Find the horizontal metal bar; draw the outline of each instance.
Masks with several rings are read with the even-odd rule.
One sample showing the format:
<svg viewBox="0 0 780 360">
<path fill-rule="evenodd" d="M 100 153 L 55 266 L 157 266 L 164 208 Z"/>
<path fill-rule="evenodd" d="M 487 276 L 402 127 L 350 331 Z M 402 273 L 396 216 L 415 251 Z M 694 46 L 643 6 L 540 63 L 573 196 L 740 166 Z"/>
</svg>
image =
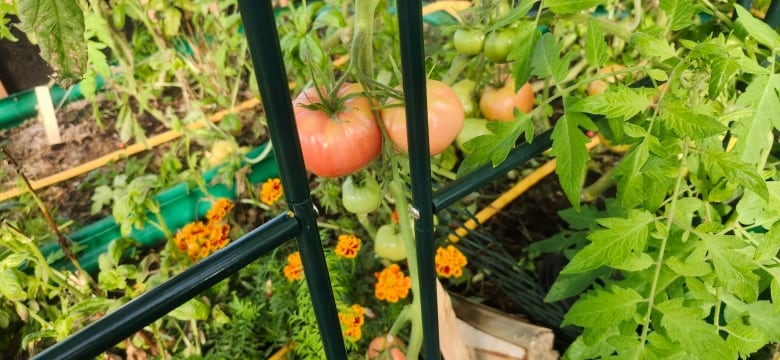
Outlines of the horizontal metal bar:
<svg viewBox="0 0 780 360">
<path fill-rule="evenodd" d="M 219 251 L 204 259 L 183 272 L 144 294 L 134 299 L 68 338 L 48 348 L 33 358 L 37 360 L 62 359 L 88 359 L 93 358 L 150 324 L 204 291 L 220 282 L 255 260 L 296 236 L 300 231 L 299 222 L 289 213 L 284 213 L 248 233 Z"/>
<path fill-rule="evenodd" d="M 524 143 L 511 150 L 506 160 L 494 168 L 491 164 L 487 164 L 442 187 L 433 194 L 433 211 L 437 212 L 453 204 L 467 195 L 481 188 L 497 178 L 504 175 L 509 171 L 523 164 L 532 158 L 540 154 L 551 146 L 552 142 L 550 136 L 553 130 L 549 130 L 535 137 L 531 143 Z"/>
</svg>

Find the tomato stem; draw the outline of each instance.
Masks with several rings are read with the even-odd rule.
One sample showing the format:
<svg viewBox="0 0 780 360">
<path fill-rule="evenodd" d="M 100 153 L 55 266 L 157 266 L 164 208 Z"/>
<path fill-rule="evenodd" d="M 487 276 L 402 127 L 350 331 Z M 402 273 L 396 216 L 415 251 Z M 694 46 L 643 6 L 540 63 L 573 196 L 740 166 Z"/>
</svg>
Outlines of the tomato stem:
<svg viewBox="0 0 780 360">
<path fill-rule="evenodd" d="M 355 63 L 355 70 L 370 78 L 373 76 L 373 24 L 375 10 L 380 0 L 355 0 L 354 31 L 352 48 L 351 49 L 351 62 Z"/>
<path fill-rule="evenodd" d="M 416 247 L 411 222 L 411 217 L 408 200 L 401 184 L 400 174 L 394 172 L 390 185 L 391 194 L 395 200 L 399 216 L 400 235 L 404 238 L 407 254 L 407 259 L 410 278 L 411 276 L 413 297 L 412 303 L 408 311 L 411 323 L 411 331 L 407 353 L 407 359 L 417 359 L 422 346 L 422 311 L 420 297 L 420 283 L 418 275 L 418 267 Z M 400 315 L 396 322 L 403 321 L 408 321 Z M 393 328 L 398 327 L 394 324 Z"/>
</svg>

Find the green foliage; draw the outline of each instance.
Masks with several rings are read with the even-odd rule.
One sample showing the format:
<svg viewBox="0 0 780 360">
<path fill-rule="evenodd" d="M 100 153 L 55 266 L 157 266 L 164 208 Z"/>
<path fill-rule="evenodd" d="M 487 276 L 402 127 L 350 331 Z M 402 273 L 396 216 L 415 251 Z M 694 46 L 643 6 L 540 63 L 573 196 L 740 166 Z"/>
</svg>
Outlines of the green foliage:
<svg viewBox="0 0 780 360">
<path fill-rule="evenodd" d="M 63 84 L 69 84 L 80 78 L 85 71 L 87 63 L 87 48 L 84 38 L 84 15 L 77 0 L 30 0 L 18 2 L 18 15 L 21 22 L 20 29 L 26 33 L 31 42 L 39 45 L 42 56 L 57 74 Z"/>
</svg>

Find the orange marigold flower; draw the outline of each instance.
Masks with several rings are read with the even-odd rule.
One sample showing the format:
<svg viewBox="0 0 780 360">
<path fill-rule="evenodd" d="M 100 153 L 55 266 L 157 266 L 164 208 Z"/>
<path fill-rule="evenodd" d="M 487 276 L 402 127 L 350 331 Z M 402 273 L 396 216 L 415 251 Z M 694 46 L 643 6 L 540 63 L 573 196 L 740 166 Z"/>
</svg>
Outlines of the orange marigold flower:
<svg viewBox="0 0 780 360">
<path fill-rule="evenodd" d="M 364 322 L 365 309 L 358 304 L 354 304 L 343 312 L 339 312 L 338 316 L 343 329 L 343 333 L 346 338 L 355 341 L 359 340 L 362 335 L 362 326 Z"/>
<path fill-rule="evenodd" d="M 391 214 L 391 221 L 394 223 L 398 224 L 400 220 L 399 217 L 398 210 L 396 209 L 395 208 Z"/>
<path fill-rule="evenodd" d="M 435 267 L 436 271 L 440 276 L 448 278 L 454 277 L 457 278 L 461 276 L 463 267 L 468 264 L 467 258 L 455 247 L 450 245 L 445 248 L 439 247 L 435 257 Z"/>
<path fill-rule="evenodd" d="M 355 258 L 361 247 L 361 240 L 356 236 L 352 234 L 343 234 L 338 237 L 338 242 L 335 249 L 335 253 L 339 256 L 349 259 Z"/>
<path fill-rule="evenodd" d="M 375 273 L 375 276 L 378 280 L 375 286 L 375 297 L 380 300 L 385 300 L 392 303 L 396 303 L 400 299 L 407 298 L 411 285 L 411 278 L 403 274 L 398 264 L 392 264 L 380 272 Z"/>
<path fill-rule="evenodd" d="M 303 275 L 303 268 L 300 256 L 300 253 L 297 251 L 287 256 L 287 264 L 283 270 L 284 275 L 290 282 L 302 279 Z"/>
<path fill-rule="evenodd" d="M 227 214 L 233 207 L 233 203 L 229 199 L 225 198 L 221 198 L 214 202 L 210 210 L 207 212 L 206 217 L 209 222 L 218 222 L 223 220 Z"/>
<path fill-rule="evenodd" d="M 178 249 L 187 255 L 192 261 L 196 261 L 206 257 L 215 251 L 221 249 L 229 243 L 229 237 L 230 225 L 218 222 L 210 222 L 206 224 L 200 221 L 196 221 L 188 224 L 178 231 L 174 238 L 174 243 Z"/>
<path fill-rule="evenodd" d="M 260 193 L 260 199 L 264 204 L 269 205 L 273 204 L 282 197 L 283 191 L 281 182 L 279 178 L 270 178 L 264 182 L 261 186 Z"/>
</svg>

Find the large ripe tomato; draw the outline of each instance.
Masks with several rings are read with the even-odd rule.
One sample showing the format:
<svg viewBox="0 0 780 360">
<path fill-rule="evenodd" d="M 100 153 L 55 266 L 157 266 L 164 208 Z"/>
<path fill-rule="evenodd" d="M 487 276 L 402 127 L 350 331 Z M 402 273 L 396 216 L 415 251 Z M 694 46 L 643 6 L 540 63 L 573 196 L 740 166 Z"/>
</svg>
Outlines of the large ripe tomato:
<svg viewBox="0 0 780 360">
<path fill-rule="evenodd" d="M 497 88 L 489 86 L 484 89 L 479 103 L 480 109 L 484 117 L 488 120 L 511 121 L 515 121 L 514 108 L 518 109 L 524 113 L 529 113 L 533 109 L 534 101 L 534 96 L 533 89 L 529 83 L 524 84 L 516 93 L 513 91 L 514 82 L 511 78 L 506 81 L 504 86 Z"/>
<path fill-rule="evenodd" d="M 361 169 L 378 157 L 381 151 L 382 134 L 371 109 L 371 104 L 366 97 L 359 95 L 346 96 L 363 92 L 362 88 L 359 84 L 345 83 L 337 93 L 337 97 L 342 100 L 340 108 L 331 115 L 320 109 L 310 108 L 306 105 L 319 104 L 324 106 L 316 89 L 312 87 L 302 92 L 293 102 L 295 117 L 305 165 L 306 169 L 319 176 L 326 177 L 338 177 L 353 173 Z"/>
<path fill-rule="evenodd" d="M 426 83 L 427 110 L 429 137 L 430 154 L 435 155 L 444 151 L 453 141 L 461 130 L 465 116 L 463 105 L 454 90 L 443 82 L 429 79 Z M 397 149 L 408 153 L 407 129 L 405 109 L 401 106 L 388 106 L 381 110 L 381 117 L 390 138 Z M 387 105 L 399 104 L 398 100 L 393 99 Z"/>
</svg>

